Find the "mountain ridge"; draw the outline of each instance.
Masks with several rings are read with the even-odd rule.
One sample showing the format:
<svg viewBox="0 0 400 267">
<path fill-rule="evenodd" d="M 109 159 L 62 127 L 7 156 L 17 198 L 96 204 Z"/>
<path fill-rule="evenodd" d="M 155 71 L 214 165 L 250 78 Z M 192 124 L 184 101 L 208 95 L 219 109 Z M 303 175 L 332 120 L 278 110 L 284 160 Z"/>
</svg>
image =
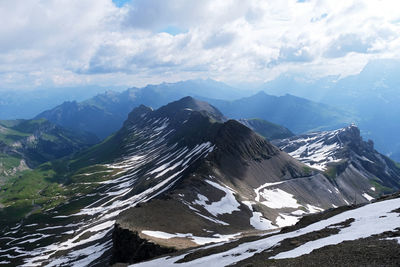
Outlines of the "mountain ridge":
<svg viewBox="0 0 400 267">
<path fill-rule="evenodd" d="M 145 106 L 140 106 L 132 111 L 120 130 L 102 142 L 59 164 L 65 169 L 57 170 L 55 165 L 47 164 L 35 172 L 53 172 L 47 179 L 64 179 L 64 183 L 55 184 L 58 194 L 53 194 L 58 204 L 50 207 L 43 201 L 37 201 L 36 212 L 24 219 L 22 224 L 8 224 L 1 231 L 3 237 L 14 239 L 11 243 L 0 241 L 2 247 L 15 252 L 12 258 L 0 254 L 0 259 L 17 265 L 52 264 L 70 265 L 107 264 L 111 262 L 137 262 L 168 252 L 265 233 L 296 223 L 303 215 L 314 213 L 352 202 L 353 196 L 327 175 L 296 160 L 247 127 L 236 121 L 220 119 L 220 112 L 211 105 L 189 98 L 184 98 L 155 110 Z M 362 197 L 361 187 L 357 196 L 360 202 L 367 203 L 368 199 Z M 350 189 L 359 189 L 355 182 Z M 31 247 L 30 241 L 35 244 L 35 249 Z M 32 178 L 27 176 L 21 180 Z M 1 216 L 2 220 L 9 218 Z"/>
</svg>

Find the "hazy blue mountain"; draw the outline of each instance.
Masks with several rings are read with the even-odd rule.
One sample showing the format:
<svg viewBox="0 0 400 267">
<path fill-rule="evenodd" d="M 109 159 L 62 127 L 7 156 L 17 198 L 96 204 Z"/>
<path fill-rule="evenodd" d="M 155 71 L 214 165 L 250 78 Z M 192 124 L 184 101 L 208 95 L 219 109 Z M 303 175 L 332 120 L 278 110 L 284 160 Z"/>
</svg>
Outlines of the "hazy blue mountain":
<svg viewBox="0 0 400 267">
<path fill-rule="evenodd" d="M 262 91 L 252 96 L 232 101 L 227 101 L 208 99 L 207 101 L 218 108 L 225 116 L 236 119 L 245 118 L 260 118 L 286 127 L 297 133 L 320 130 L 333 129 L 342 127 L 350 123 L 354 120 L 352 114 L 330 106 L 325 104 L 322 104 L 288 94 L 281 97 L 269 95 Z"/>
<path fill-rule="evenodd" d="M 386 154 L 391 156 L 400 162 L 400 137 L 398 134 L 400 127 L 398 120 L 400 113 L 400 96 L 399 92 L 400 86 L 400 60 L 371 60 L 359 74 L 346 77 L 342 79 L 332 76 L 315 80 L 311 80 L 303 77 L 302 74 L 284 74 L 272 81 L 265 84 L 262 88 L 268 93 L 279 95 L 283 95 L 287 93 L 328 104 L 340 108 L 349 110 L 358 116 L 356 122 L 360 128 L 363 136 L 374 140 L 377 148 Z"/>
<path fill-rule="evenodd" d="M 82 101 L 102 92 L 106 91 L 107 89 L 96 86 L 87 86 L 83 87 L 54 88 L 42 89 L 38 89 L 26 91 L 27 90 L 4 90 L 0 91 L 1 96 L 0 101 L 0 119 L 30 119 L 39 113 L 56 106 L 66 101 Z"/>
<path fill-rule="evenodd" d="M 223 83 L 211 80 L 191 80 L 174 83 L 164 83 L 157 85 L 149 85 L 143 88 L 131 88 L 121 92 L 116 92 L 110 91 L 96 96 L 82 102 L 66 102 L 54 108 L 41 113 L 35 118 L 45 118 L 55 123 L 70 129 L 95 133 L 101 140 L 119 129 L 130 111 L 134 108 L 142 104 L 149 106 L 153 108 L 157 108 L 170 102 L 189 95 L 194 97 L 198 96 L 229 100 L 239 98 L 250 94 L 251 92 L 237 89 L 229 86 Z"/>
<path fill-rule="evenodd" d="M 210 102 L 218 108 L 228 117 L 237 119 L 246 118 L 258 118 L 282 125 L 300 134 L 307 131 L 332 129 L 342 127 L 354 121 L 351 114 L 328 106 L 290 95 L 279 97 L 268 95 L 264 92 L 260 92 L 254 95 L 233 100 L 237 97 L 246 93 L 245 92 L 211 80 L 194 80 L 170 84 L 166 83 L 158 85 L 149 85 L 143 88 L 133 88 L 120 92 L 108 92 L 101 94 L 82 102 L 66 102 L 52 109 L 39 114 L 36 118 L 45 118 L 64 127 L 80 131 L 94 132 L 99 138 L 103 139 L 120 128 L 130 110 L 142 104 L 155 108 L 188 95 L 197 97 Z"/>
</svg>

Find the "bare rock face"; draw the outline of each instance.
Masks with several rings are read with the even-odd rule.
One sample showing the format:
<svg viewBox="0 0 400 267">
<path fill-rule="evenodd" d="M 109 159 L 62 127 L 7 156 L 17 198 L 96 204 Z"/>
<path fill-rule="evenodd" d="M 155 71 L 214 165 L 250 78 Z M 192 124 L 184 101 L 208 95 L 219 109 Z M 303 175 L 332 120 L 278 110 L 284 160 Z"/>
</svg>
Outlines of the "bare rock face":
<svg viewBox="0 0 400 267">
<path fill-rule="evenodd" d="M 169 247 L 163 247 L 157 244 L 149 242 L 147 240 L 140 238 L 137 232 L 132 232 L 126 229 L 119 228 L 119 225 L 115 225 L 112 237 L 113 241 L 112 256 L 110 264 L 113 264 L 121 262 L 126 263 L 135 263 L 153 258 L 158 256 L 176 251 L 176 249 Z"/>
</svg>

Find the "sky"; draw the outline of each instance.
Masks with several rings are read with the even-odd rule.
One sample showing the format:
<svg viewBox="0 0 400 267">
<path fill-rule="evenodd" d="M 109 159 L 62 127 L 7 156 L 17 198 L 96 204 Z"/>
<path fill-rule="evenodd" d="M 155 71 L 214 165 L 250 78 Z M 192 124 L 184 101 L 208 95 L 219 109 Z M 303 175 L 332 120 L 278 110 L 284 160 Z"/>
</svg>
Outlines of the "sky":
<svg viewBox="0 0 400 267">
<path fill-rule="evenodd" d="M 380 58 L 397 58 L 400 54 L 400 2 L 396 0 L 247 0 L 80 0 L 1 0 L 0 5 L 0 89 L 14 89 L 50 88 L 93 85 L 104 86 L 143 86 L 150 83 L 172 82 L 190 79 L 209 78 L 233 84 L 266 82 L 285 72 L 303 73 L 307 77 L 322 77 L 328 75 L 339 75 L 343 77 L 358 73 L 369 60 Z"/>
</svg>

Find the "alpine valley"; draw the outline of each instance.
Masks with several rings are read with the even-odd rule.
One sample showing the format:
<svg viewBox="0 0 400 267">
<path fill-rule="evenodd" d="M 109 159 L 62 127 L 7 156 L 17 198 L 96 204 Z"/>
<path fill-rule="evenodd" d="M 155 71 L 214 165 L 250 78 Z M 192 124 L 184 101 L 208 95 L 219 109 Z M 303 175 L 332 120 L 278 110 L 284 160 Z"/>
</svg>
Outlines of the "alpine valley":
<svg viewBox="0 0 400 267">
<path fill-rule="evenodd" d="M 39 115 L 37 120 L 4 122 L 0 128 L 7 157 L 15 157 L 7 171 L 12 176 L 6 179 L 0 189 L 0 266 L 137 266 L 224 266 L 228 265 L 247 266 L 309 266 L 323 263 L 341 265 L 367 264 L 394 266 L 400 265 L 400 200 L 398 192 L 400 188 L 400 165 L 375 150 L 373 142 L 363 140 L 357 127 L 347 121 L 348 117 L 338 110 L 293 96 L 274 97 L 261 93 L 240 100 L 212 100 L 225 114 L 209 103 L 187 96 L 164 105 L 155 110 L 145 105 L 134 105 L 121 128 L 97 144 L 90 146 L 96 138 L 86 132 L 88 128 L 77 126 L 66 130 L 39 117 L 45 117 L 62 125 L 70 104 L 73 116 L 87 108 L 99 111 L 93 105 L 72 103 L 62 105 Z M 291 117 L 275 115 L 274 124 L 257 115 L 265 103 L 274 103 L 288 112 L 289 107 L 294 107 L 292 118 L 298 126 L 294 132 L 321 129 L 326 131 L 296 135 L 276 120 L 286 121 Z M 100 137 L 112 133 L 122 115 L 114 116 L 110 113 L 110 118 L 116 118 L 107 130 L 94 132 Z M 40 144 L 45 141 L 55 143 L 53 157 Z M 235 106 L 248 111 L 244 116 L 235 115 Z M 31 143 L 36 144 L 37 150 L 31 151 Z M 344 128 L 332 129 L 336 125 Z M 39 124 L 47 127 L 31 126 Z"/>
</svg>

